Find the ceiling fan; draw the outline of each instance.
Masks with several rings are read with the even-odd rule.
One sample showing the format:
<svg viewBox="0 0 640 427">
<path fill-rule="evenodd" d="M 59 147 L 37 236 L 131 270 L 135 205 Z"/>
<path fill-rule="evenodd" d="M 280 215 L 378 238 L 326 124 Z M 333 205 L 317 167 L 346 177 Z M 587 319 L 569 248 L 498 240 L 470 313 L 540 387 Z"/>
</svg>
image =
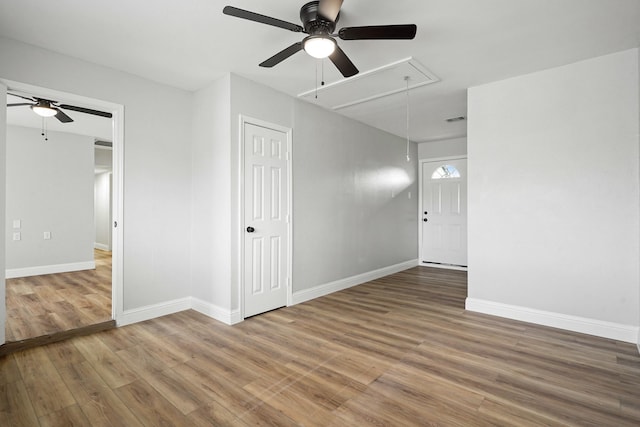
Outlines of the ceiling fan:
<svg viewBox="0 0 640 427">
<path fill-rule="evenodd" d="M 342 40 L 381 40 L 400 39 L 409 40 L 414 38 L 417 30 L 415 24 L 347 27 L 341 28 L 337 34 L 333 33 L 337 24 L 343 0 L 320 0 L 306 3 L 300 10 L 300 16 L 303 26 L 245 10 L 230 6 L 226 6 L 223 10 L 224 14 L 257 22 L 293 31 L 308 34 L 301 42 L 294 43 L 258 65 L 262 67 L 272 67 L 300 51 L 304 50 L 310 55 L 317 58 L 324 58 L 328 57 L 344 77 L 351 77 L 359 72 L 357 68 L 337 44 L 336 37 Z"/>
<path fill-rule="evenodd" d="M 7 104 L 7 107 L 24 106 L 29 106 L 33 112 L 42 117 L 51 117 L 55 116 L 60 122 L 65 123 L 73 122 L 74 120 L 61 110 L 63 109 L 109 118 L 113 117 L 111 113 L 65 104 L 61 104 L 55 101 L 37 97 L 29 97 L 11 93 L 6 94 L 25 99 L 32 102 L 22 103 L 17 103 Z"/>
</svg>

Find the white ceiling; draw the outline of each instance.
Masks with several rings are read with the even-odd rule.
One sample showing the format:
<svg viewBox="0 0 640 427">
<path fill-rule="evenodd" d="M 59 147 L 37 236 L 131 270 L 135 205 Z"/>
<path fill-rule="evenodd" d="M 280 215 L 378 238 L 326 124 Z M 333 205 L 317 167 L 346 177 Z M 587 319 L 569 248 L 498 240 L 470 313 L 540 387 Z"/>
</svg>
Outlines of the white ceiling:
<svg viewBox="0 0 640 427">
<path fill-rule="evenodd" d="M 415 23 L 418 27 L 416 39 L 409 41 L 337 41 L 362 73 L 411 56 L 441 80 L 411 91 L 411 139 L 418 142 L 466 135 L 466 122 L 446 123 L 445 118 L 466 115 L 466 89 L 472 86 L 574 62 L 579 60 L 640 46 L 640 0 L 394 0 L 344 0 L 338 27 L 348 26 Z M 258 64 L 280 50 L 301 39 L 301 34 L 224 15 L 221 9 L 227 4 L 299 24 L 299 9 L 306 1 L 272 0 L 267 2 L 259 0 L 161 0 L 149 1 L 113 0 L 105 2 L 78 0 L 0 0 L 0 35 L 189 90 L 202 88 L 227 72 L 233 72 L 295 96 L 315 87 L 316 60 L 300 52 L 272 69 L 260 68 Z M 345 109 L 341 113 L 404 137 L 406 124 L 405 95 L 398 94 Z M 325 79 L 329 84 L 342 78 L 328 61 L 325 65 Z"/>
</svg>

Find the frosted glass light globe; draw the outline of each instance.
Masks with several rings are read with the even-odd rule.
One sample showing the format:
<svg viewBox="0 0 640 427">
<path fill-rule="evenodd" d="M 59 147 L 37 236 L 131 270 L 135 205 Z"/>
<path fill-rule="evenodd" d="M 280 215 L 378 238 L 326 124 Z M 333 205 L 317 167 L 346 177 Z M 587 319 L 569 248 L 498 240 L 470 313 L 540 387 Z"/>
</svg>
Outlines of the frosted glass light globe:
<svg viewBox="0 0 640 427">
<path fill-rule="evenodd" d="M 332 38 L 328 37 L 320 37 L 322 36 L 315 37 L 311 36 L 306 39 L 304 43 L 304 49 L 307 53 L 313 57 L 320 59 L 325 58 L 331 55 L 334 51 L 336 46 L 336 42 Z"/>
</svg>

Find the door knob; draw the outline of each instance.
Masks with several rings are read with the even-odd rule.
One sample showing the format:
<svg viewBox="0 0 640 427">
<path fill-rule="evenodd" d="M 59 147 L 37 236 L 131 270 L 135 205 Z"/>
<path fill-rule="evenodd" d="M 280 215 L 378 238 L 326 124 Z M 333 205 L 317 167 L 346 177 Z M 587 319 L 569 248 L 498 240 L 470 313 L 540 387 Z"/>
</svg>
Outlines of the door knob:
<svg viewBox="0 0 640 427">
<path fill-rule="evenodd" d="M 426 218 L 423 219 L 424 222 L 428 222 L 428 219 Z"/>
<path fill-rule="evenodd" d="M 247 227 L 246 231 L 250 233 L 252 233 L 256 230 L 252 227 L 250 226 L 248 227 Z"/>
</svg>

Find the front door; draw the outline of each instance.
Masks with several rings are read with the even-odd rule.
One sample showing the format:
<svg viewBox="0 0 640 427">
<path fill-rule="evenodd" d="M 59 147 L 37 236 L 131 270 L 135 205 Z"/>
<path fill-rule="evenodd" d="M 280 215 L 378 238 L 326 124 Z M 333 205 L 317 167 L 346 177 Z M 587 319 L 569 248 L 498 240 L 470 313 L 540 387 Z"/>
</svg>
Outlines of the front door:
<svg viewBox="0 0 640 427">
<path fill-rule="evenodd" d="M 287 133 L 246 122 L 244 126 L 244 291 L 244 318 L 287 305 L 287 296 L 289 248 L 289 162 Z"/>
<path fill-rule="evenodd" d="M 422 229 L 422 261 L 426 263 L 433 263 L 454 266 L 467 266 L 467 164 L 466 159 L 451 160 L 434 162 L 425 162 L 422 166 L 422 209 L 421 213 Z"/>
</svg>

